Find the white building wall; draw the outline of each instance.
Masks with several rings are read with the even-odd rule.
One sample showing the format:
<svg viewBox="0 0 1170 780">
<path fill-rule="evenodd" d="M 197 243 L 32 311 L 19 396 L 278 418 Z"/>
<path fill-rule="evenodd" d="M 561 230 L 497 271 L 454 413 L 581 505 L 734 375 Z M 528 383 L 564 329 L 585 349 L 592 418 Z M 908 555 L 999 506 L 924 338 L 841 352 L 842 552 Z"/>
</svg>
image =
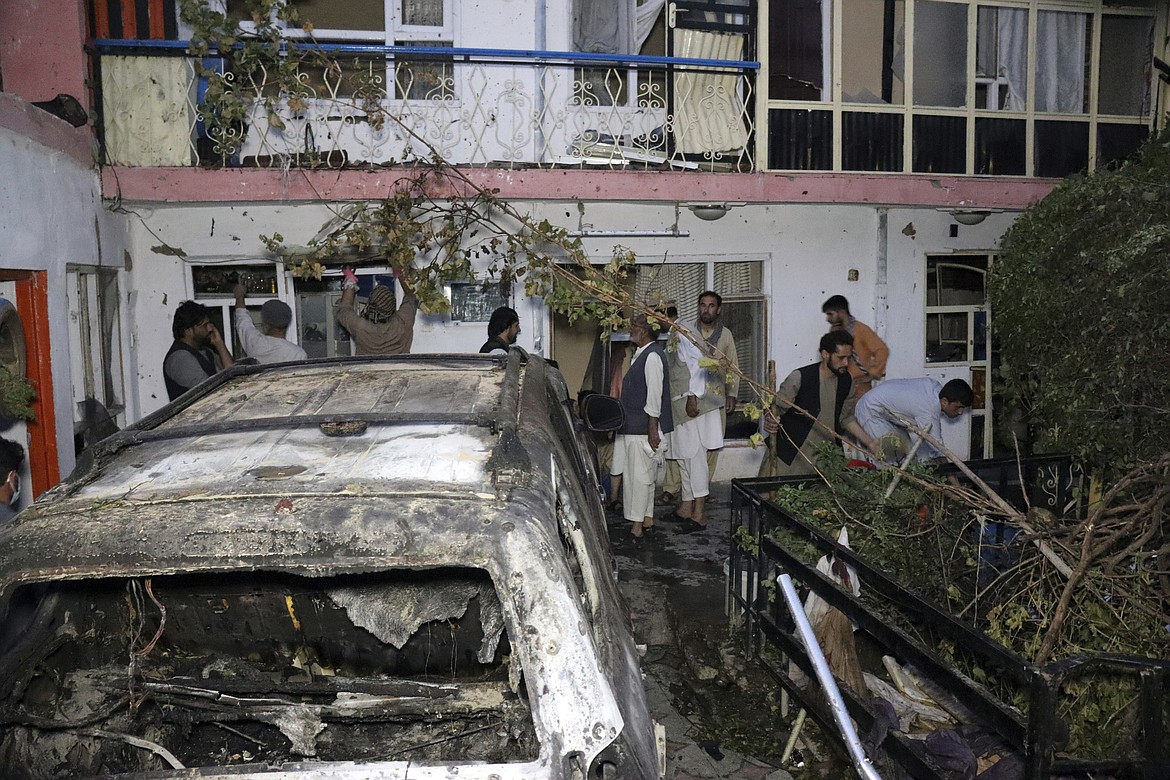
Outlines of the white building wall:
<svg viewBox="0 0 1170 780">
<path fill-rule="evenodd" d="M 833 293 L 847 296 L 855 316 L 875 327 L 892 348 L 888 377 L 949 376 L 945 370 L 927 366 L 923 356 L 925 255 L 961 251 L 992 251 L 1015 215 L 993 214 L 979 226 L 959 226 L 957 237 L 950 237 L 951 215 L 931 208 L 890 210 L 866 205 L 744 205 L 715 222 L 702 221 L 671 203 L 585 203 L 581 211 L 575 202 L 515 202 L 517 209 L 574 230 L 621 232 L 635 235 L 585 237 L 585 250 L 600 262 L 610 257 L 615 244 L 630 248 L 646 263 L 688 259 L 764 259 L 769 311 L 768 354 L 777 363 L 778 376 L 817 359 L 817 344 L 826 327 L 820 305 Z M 166 402 L 160 366 L 171 341 L 170 324 L 175 306 L 193 295 L 186 263 L 257 262 L 269 259 L 258 236 L 280 232 L 289 244 L 307 243 L 331 214 L 323 205 L 160 206 L 142 210 L 127 222 L 132 257 L 131 288 L 137 290 L 133 310 L 141 414 L 152 412 Z M 418 315 L 413 352 L 475 352 L 487 335 L 482 323 L 452 323 L 446 315 Z M 513 303 L 522 318 L 521 347 L 547 355 L 549 320 L 540 300 L 528 300 L 518 284 Z M 747 453 L 720 466 L 721 476 L 747 475 L 758 455 Z M 966 445 L 966 420 L 946 427 L 947 442 L 961 451 Z M 673 231 L 677 221 L 679 236 L 645 235 Z"/>
<path fill-rule="evenodd" d="M 96 174 L 69 155 L 46 147 L 27 137 L 0 126 L 0 259 L 0 268 L 45 271 L 48 276 L 49 334 L 59 472 L 63 478 L 74 468 L 73 434 L 72 379 L 69 350 L 69 312 L 66 289 L 66 263 L 94 265 L 100 263 L 95 217 L 100 201 Z M 19 424 L 20 429 L 0 434 L 24 442 L 23 424 Z"/>
</svg>

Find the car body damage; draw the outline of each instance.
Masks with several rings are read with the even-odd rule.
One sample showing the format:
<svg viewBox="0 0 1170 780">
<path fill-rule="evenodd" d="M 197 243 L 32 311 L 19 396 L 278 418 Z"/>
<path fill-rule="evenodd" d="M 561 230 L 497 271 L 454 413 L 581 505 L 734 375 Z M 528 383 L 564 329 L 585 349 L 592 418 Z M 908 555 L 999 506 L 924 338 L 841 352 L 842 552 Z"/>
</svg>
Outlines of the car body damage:
<svg viewBox="0 0 1170 780">
<path fill-rule="evenodd" d="M 0 531 L 0 777 L 24 778 L 105 776 L 272 778 L 641 778 L 658 776 L 653 731 L 607 543 L 593 460 L 558 371 L 515 349 L 508 357 L 459 356 L 347 360 L 234 369 L 96 448 L 93 460 Z"/>
</svg>

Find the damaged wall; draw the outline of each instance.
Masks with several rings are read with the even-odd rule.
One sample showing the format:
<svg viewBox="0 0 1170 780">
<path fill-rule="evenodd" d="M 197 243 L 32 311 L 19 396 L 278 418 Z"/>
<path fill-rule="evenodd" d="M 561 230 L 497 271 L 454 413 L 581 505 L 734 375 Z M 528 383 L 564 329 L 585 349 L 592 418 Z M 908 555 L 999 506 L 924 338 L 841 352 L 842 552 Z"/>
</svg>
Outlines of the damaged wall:
<svg viewBox="0 0 1170 780">
<path fill-rule="evenodd" d="M 599 262 L 607 260 L 616 243 L 632 249 L 644 264 L 715 259 L 765 261 L 764 289 L 769 298 L 768 358 L 776 360 L 779 376 L 816 359 L 816 344 L 826 327 L 820 306 L 830 294 L 845 294 L 856 317 L 874 326 L 891 346 L 890 377 L 940 375 L 939 369 L 926 367 L 923 352 L 925 258 L 926 254 L 993 250 L 1015 214 L 995 213 L 979 226 L 958 226 L 957 236 L 951 237 L 952 215 L 933 208 L 896 208 L 883 220 L 884 209 L 865 205 L 768 204 L 738 206 L 717 222 L 705 222 L 672 203 L 584 202 L 582 213 L 575 202 L 514 202 L 519 210 L 575 230 L 582 223 L 597 231 L 667 232 L 676 224 L 690 236 L 598 236 L 583 239 L 586 251 Z M 139 344 L 136 371 L 142 399 L 141 414 L 149 413 L 165 402 L 160 365 L 170 342 L 169 324 L 175 305 L 193 294 L 187 263 L 262 262 L 268 257 L 258 235 L 280 232 L 289 244 L 306 243 L 330 216 L 323 205 L 252 204 L 245 206 L 172 206 L 137 209 L 142 218 L 126 216 L 134 258 L 133 287 L 139 291 L 133 314 Z M 413 352 L 475 352 L 486 336 L 484 323 L 453 323 L 447 315 L 417 316 Z M 546 356 L 552 351 L 549 317 L 539 300 L 525 298 L 518 288 L 514 304 L 521 316 L 520 346 Z M 718 477 L 754 475 L 758 453 L 727 451 Z M 948 442 L 960 448 L 966 444 L 966 419 L 946 428 Z M 850 270 L 857 270 L 857 281 L 850 281 Z"/>
</svg>

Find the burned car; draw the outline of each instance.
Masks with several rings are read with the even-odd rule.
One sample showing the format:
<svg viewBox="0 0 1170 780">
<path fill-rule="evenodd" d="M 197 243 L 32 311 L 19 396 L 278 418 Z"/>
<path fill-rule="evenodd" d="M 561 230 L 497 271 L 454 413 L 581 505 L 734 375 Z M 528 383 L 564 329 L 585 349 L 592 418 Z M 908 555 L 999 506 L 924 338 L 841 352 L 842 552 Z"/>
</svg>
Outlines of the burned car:
<svg viewBox="0 0 1170 780">
<path fill-rule="evenodd" d="M 242 778 L 651 778 L 660 776 L 658 753 L 625 610 L 616 586 L 589 435 L 571 410 L 564 380 L 551 364 L 514 348 L 508 356 L 409 356 L 234 367 L 97 447 L 71 478 L 44 495 L 0 533 L 0 776 L 10 779 L 103 776 Z"/>
</svg>

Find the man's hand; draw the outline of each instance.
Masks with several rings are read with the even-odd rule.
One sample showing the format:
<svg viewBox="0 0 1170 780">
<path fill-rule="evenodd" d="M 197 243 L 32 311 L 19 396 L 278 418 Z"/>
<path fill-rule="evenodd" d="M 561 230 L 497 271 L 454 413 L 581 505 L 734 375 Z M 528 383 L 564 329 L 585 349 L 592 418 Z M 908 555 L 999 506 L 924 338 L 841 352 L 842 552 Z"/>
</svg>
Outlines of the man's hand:
<svg viewBox="0 0 1170 780">
<path fill-rule="evenodd" d="M 233 294 L 235 298 L 235 306 L 238 308 L 244 308 L 245 304 L 245 299 L 247 290 L 246 286 L 242 283 L 237 282 L 233 287 Z"/>
<path fill-rule="evenodd" d="M 343 290 L 347 290 L 358 286 L 358 278 L 351 267 L 343 267 L 342 272 L 344 279 L 343 286 Z"/>
<path fill-rule="evenodd" d="M 728 393 L 726 397 L 725 409 L 727 414 L 731 414 L 734 413 L 737 407 L 738 399 L 734 396 Z"/>
<path fill-rule="evenodd" d="M 208 324 L 207 329 L 208 341 L 211 346 L 218 351 L 226 350 L 226 345 L 218 328 L 213 324 Z"/>
<path fill-rule="evenodd" d="M 687 415 L 692 418 L 698 417 L 700 412 L 697 397 L 692 395 L 687 397 L 685 410 Z"/>
<path fill-rule="evenodd" d="M 769 409 L 769 411 L 765 413 L 762 422 L 762 427 L 764 432 L 769 435 L 772 435 L 778 432 L 779 428 L 778 420 Z"/>
<path fill-rule="evenodd" d="M 650 418 L 647 435 L 648 442 L 653 450 L 657 451 L 661 443 L 661 438 L 658 427 L 658 422 L 656 418 Z"/>
</svg>

